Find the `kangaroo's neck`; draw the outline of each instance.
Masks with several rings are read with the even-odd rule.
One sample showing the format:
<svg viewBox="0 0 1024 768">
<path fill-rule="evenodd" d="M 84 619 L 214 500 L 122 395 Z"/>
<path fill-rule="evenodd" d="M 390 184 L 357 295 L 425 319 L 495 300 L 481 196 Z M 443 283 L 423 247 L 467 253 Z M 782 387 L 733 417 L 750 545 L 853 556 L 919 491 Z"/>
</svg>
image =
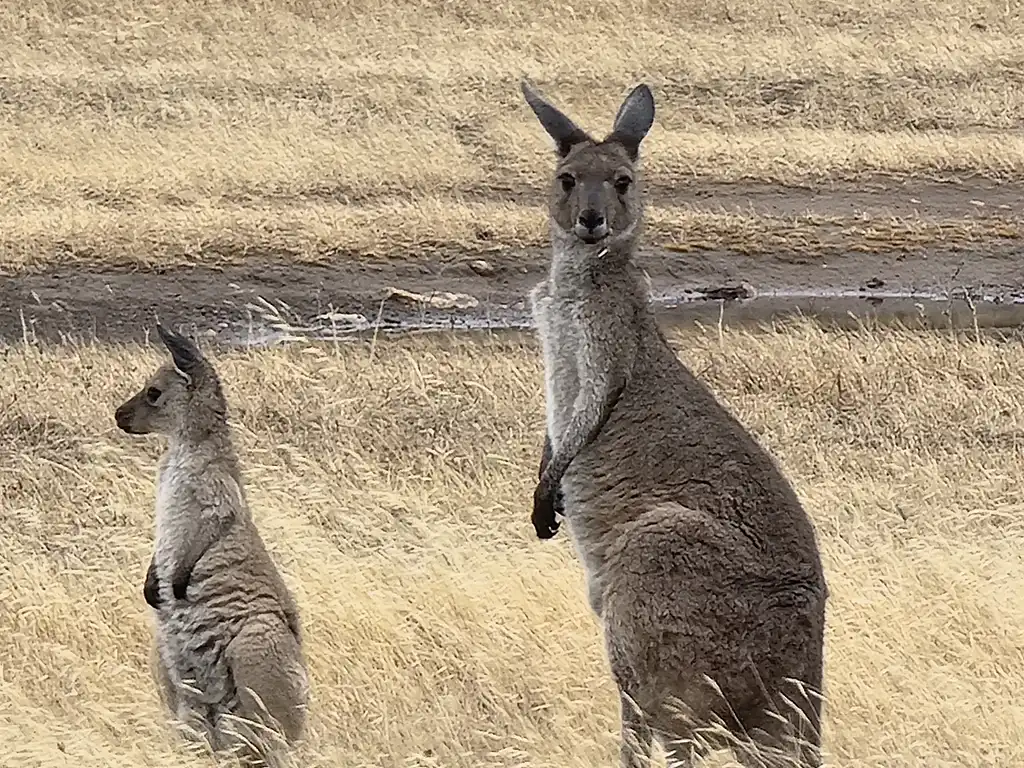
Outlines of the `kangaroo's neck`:
<svg viewBox="0 0 1024 768">
<path fill-rule="evenodd" d="M 236 452 L 231 438 L 230 431 L 226 423 L 202 425 L 186 425 L 169 437 L 168 448 L 168 455 L 195 465 L 217 466 L 230 473 L 238 479 L 239 471 L 239 464 Z"/>
<path fill-rule="evenodd" d="M 552 241 L 552 257 L 548 278 L 549 286 L 556 292 L 574 293 L 585 292 L 590 287 L 613 281 L 620 281 L 635 284 L 635 288 L 646 296 L 648 292 L 647 282 L 642 271 L 636 263 L 635 258 L 637 244 L 634 237 L 616 239 L 606 243 L 587 244 L 576 238 L 553 232 Z M 630 291 L 631 297 L 636 295 L 635 291 Z"/>
</svg>

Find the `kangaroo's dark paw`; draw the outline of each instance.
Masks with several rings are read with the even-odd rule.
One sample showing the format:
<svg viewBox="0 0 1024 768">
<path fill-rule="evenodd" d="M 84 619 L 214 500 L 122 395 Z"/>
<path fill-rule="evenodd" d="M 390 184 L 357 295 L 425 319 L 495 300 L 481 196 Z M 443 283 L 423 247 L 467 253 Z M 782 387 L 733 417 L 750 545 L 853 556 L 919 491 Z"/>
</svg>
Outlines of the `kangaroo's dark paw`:
<svg viewBox="0 0 1024 768">
<path fill-rule="evenodd" d="M 533 510 L 531 518 L 537 537 L 541 539 L 549 539 L 556 535 L 560 526 L 556 512 L 561 506 L 561 493 L 559 489 L 552 493 L 546 492 L 540 484 L 535 489 Z"/>
</svg>

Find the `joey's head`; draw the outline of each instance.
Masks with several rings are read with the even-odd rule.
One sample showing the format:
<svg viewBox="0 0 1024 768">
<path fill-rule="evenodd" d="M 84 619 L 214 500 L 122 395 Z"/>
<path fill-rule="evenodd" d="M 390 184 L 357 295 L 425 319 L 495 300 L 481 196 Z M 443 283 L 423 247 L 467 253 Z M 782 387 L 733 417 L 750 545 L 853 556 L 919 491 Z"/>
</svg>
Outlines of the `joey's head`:
<svg viewBox="0 0 1024 768">
<path fill-rule="evenodd" d="M 216 371 L 191 340 L 158 324 L 157 332 L 171 356 L 171 361 L 159 367 L 146 383 L 144 387 L 117 408 L 114 415 L 117 426 L 128 434 L 145 434 L 156 433 L 172 437 L 209 434 L 221 428 L 226 422 L 226 403 Z"/>
<path fill-rule="evenodd" d="M 610 134 L 600 141 L 593 139 L 524 80 L 521 87 L 527 102 L 555 144 L 558 163 L 550 191 L 549 210 L 553 238 L 563 242 L 606 247 L 630 242 L 639 231 L 643 216 L 643 206 L 638 181 L 639 147 L 654 122 L 655 106 L 652 92 L 645 83 L 635 87 L 620 106 Z"/>
</svg>

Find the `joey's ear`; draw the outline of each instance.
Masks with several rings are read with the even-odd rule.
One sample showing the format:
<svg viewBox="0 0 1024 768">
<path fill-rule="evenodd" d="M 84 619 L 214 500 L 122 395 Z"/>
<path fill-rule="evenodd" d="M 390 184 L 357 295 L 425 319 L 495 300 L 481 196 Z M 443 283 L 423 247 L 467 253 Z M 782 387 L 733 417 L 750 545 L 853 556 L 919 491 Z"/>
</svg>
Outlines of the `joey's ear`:
<svg viewBox="0 0 1024 768">
<path fill-rule="evenodd" d="M 612 132 L 605 141 L 615 141 L 624 146 L 634 161 L 638 157 L 640 144 L 652 127 L 655 115 L 655 105 L 652 92 L 646 84 L 640 84 L 633 89 L 621 105 L 616 115 Z"/>
<path fill-rule="evenodd" d="M 527 80 L 523 79 L 520 84 L 524 97 L 546 131 L 556 143 L 556 150 L 561 157 L 565 157 L 574 146 L 582 142 L 593 141 L 591 137 L 558 109 L 544 98 Z"/>
<path fill-rule="evenodd" d="M 191 379 L 192 373 L 203 363 L 204 359 L 197 346 L 189 339 L 157 323 L 158 334 L 170 353 L 176 368 Z"/>
</svg>

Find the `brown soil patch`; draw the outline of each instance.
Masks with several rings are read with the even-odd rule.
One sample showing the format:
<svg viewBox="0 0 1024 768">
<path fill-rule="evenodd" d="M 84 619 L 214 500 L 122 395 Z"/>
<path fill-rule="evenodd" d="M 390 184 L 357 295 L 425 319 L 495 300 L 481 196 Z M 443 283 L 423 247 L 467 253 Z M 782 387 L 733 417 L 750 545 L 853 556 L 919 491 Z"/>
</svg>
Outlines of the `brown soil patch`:
<svg viewBox="0 0 1024 768">
<path fill-rule="evenodd" d="M 959 184 L 875 179 L 870 183 L 791 187 L 766 185 L 680 185 L 675 203 L 708 211 L 718 209 L 739 222 L 719 240 L 690 240 L 670 247 L 647 247 L 642 257 L 658 295 L 719 298 L 722 288 L 746 283 L 762 295 L 778 291 L 825 295 L 841 291 L 942 296 L 959 290 L 1005 303 L 1024 293 L 1019 257 L 1024 250 L 1015 229 L 1024 189 L 1018 184 L 995 184 L 982 180 Z M 549 254 L 544 246 L 509 248 L 491 245 L 473 249 L 442 244 L 403 256 L 323 258 L 302 264 L 293 253 L 271 251 L 236 259 L 200 258 L 198 263 L 145 270 L 69 264 L 9 277 L 0 286 L 0 334 L 4 339 L 83 337 L 110 340 L 141 339 L 156 317 L 195 325 L 197 331 L 235 339 L 260 326 L 301 327 L 329 313 L 357 313 L 387 326 L 512 325 L 527 323 L 526 293 L 545 271 Z M 476 307 L 457 309 L 424 308 L 387 300 L 391 286 L 420 293 L 455 292 L 476 298 Z M 776 299 L 769 314 L 797 307 Z M 471 263 L 479 258 L 490 264 L 484 275 Z M 701 304 L 687 305 L 673 314 L 701 311 Z M 737 241 L 739 231 L 750 240 L 745 247 Z M 660 240 L 655 222 L 649 239 Z M 765 223 L 786 221 L 786 230 Z M 670 191 L 655 188 L 654 197 Z"/>
</svg>

